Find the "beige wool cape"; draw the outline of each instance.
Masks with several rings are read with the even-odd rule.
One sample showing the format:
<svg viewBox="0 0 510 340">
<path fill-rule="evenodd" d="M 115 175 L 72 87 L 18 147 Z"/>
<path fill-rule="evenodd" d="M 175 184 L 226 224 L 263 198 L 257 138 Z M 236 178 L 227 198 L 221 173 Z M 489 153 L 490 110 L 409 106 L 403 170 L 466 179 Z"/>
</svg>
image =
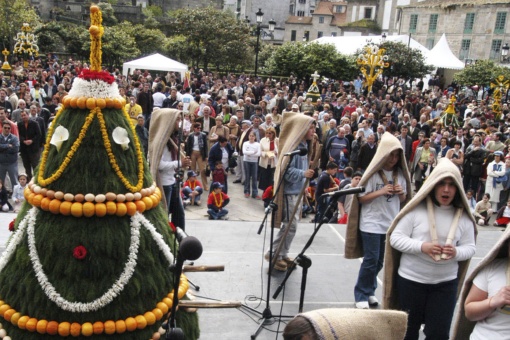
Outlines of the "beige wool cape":
<svg viewBox="0 0 510 340">
<path fill-rule="evenodd" d="M 165 147 L 169 138 L 174 131 L 176 122 L 182 113 L 175 109 L 162 108 L 157 110 L 152 113 L 151 117 L 149 135 L 149 146 L 148 155 L 151 174 L 162 194 L 164 193 L 158 168 Z M 161 202 L 166 212 L 168 209 L 168 203 L 164 194 L 162 196 Z M 174 147 L 177 148 L 177 147 L 174 143 Z"/>
<path fill-rule="evenodd" d="M 275 172 L 273 192 L 278 188 L 279 183 L 282 182 L 282 184 L 275 199 L 278 208 L 275 215 L 276 216 L 274 226 L 280 229 L 281 225 L 283 212 L 283 201 L 284 187 L 283 174 L 285 169 L 292 158 L 284 155 L 295 150 L 306 135 L 310 127 L 313 122 L 313 118 L 306 116 L 301 113 L 289 112 L 285 112 L 283 116 L 279 139 L 279 155 Z M 310 149 L 308 155 L 310 160 Z"/>
<path fill-rule="evenodd" d="M 298 315 L 307 319 L 312 325 L 317 335 L 319 340 L 341 340 L 345 339 L 354 340 L 372 340 L 385 339 L 400 340 L 404 338 L 407 326 L 407 314 L 399 311 L 377 310 L 368 310 L 337 308 L 322 309 L 304 313 Z"/>
<path fill-rule="evenodd" d="M 508 242 L 510 239 L 510 228 L 506 228 L 506 230 L 497 242 L 491 249 L 489 252 L 475 268 L 466 280 L 464 284 L 459 302 L 459 306 L 453 329 L 453 335 L 451 339 L 458 340 L 468 339 L 474 328 L 476 323 L 475 321 L 469 321 L 465 316 L 465 312 L 464 303 L 473 284 L 473 281 L 479 272 L 490 264 L 495 260 L 501 258 L 508 258 Z"/>
<path fill-rule="evenodd" d="M 407 194 L 405 201 L 401 203 L 401 208 L 409 201 L 412 196 L 412 192 L 410 176 L 409 172 L 400 141 L 389 132 L 385 132 L 378 147 L 375 155 L 362 177 L 358 186 L 364 186 L 371 177 L 381 170 L 387 157 L 395 150 L 400 150 L 400 161 L 398 165 L 401 170 L 406 181 Z M 360 212 L 362 207 L 358 200 L 357 195 L 353 195 L 351 210 L 348 215 L 349 219 L 346 232 L 345 253 L 345 258 L 352 259 L 363 257 L 363 250 L 359 227 Z"/>
<path fill-rule="evenodd" d="M 470 211 L 469 205 L 463 190 L 462 178 L 458 167 L 454 163 L 447 159 L 441 159 L 415 196 L 400 212 L 394 220 L 387 233 L 385 252 L 384 278 L 383 285 L 383 308 L 388 309 L 399 309 L 398 296 L 395 283 L 400 261 L 401 253 L 395 249 L 390 244 L 390 238 L 392 233 L 400 219 L 421 203 L 432 192 L 437 184 L 444 179 L 449 178 L 453 179 L 459 193 L 464 211 L 470 218 L 473 224 L 473 233 L 477 233 L 475 220 Z M 470 260 L 459 262 L 458 274 L 459 284 L 457 296 L 459 294 Z"/>
</svg>

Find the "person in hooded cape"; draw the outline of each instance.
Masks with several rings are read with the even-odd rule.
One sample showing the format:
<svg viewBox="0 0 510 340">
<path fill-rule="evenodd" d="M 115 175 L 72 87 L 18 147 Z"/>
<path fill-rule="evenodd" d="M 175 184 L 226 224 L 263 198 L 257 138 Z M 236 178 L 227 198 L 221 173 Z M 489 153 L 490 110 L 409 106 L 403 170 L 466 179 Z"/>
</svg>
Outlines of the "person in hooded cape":
<svg viewBox="0 0 510 340">
<path fill-rule="evenodd" d="M 168 193 L 163 187 L 162 172 L 159 166 L 166 147 L 174 150 L 177 156 L 178 144 L 177 138 L 170 138 L 178 131 L 181 118 L 181 111 L 174 109 L 158 109 L 152 113 L 151 122 L 151 127 L 149 131 L 149 155 L 150 171 L 158 186 L 162 193 L 166 194 L 162 196 L 162 203 L 165 209 L 172 214 L 172 223 L 176 226 L 185 229 L 184 210 L 180 194 Z M 189 163 L 189 159 L 183 155 L 183 151 L 181 147 L 181 167 L 186 167 Z M 177 170 L 177 159 L 173 159 L 172 166 L 173 171 Z M 166 193 L 170 199 L 169 203 L 167 199 Z"/>
<path fill-rule="evenodd" d="M 297 223 L 301 215 L 301 209 L 302 201 L 296 201 L 302 191 L 305 178 L 311 178 L 315 172 L 309 168 L 310 160 L 308 156 L 304 156 L 296 155 L 292 157 L 284 155 L 300 148 L 304 148 L 308 149 L 308 143 L 312 138 L 315 130 L 313 118 L 294 112 L 286 112 L 284 114 L 279 141 L 280 156 L 276 168 L 274 190 L 279 187 L 275 200 L 278 208 L 275 212 L 275 219 L 274 226 L 280 229 L 273 242 L 273 250 L 275 252 L 280 242 L 284 242 L 276 260 L 274 268 L 281 271 L 287 271 L 287 263 L 292 263 L 293 259 L 288 259 L 288 253 L 297 228 Z M 296 204 L 299 204 L 287 235 L 285 236 L 285 229 L 288 223 L 290 215 Z M 289 167 L 285 178 L 283 178 L 284 170 Z M 266 259 L 270 258 L 267 253 Z"/>
<path fill-rule="evenodd" d="M 388 231 L 387 237 L 383 300 L 383 308 L 388 309 L 400 309 L 409 313 L 407 339 L 418 339 L 420 326 L 425 323 L 424 333 L 429 339 L 448 339 L 456 300 L 471 258 L 475 252 L 476 225 L 463 190 L 461 174 L 458 168 L 450 160 L 442 159 L 416 195 L 395 218 Z"/>
<path fill-rule="evenodd" d="M 411 189 L 410 177 L 400 141 L 390 133 L 386 132 L 382 137 L 376 153 L 365 172 L 359 184 L 366 188 L 366 193 L 354 195 L 347 226 L 345 248 L 345 257 L 349 259 L 364 257 L 354 291 L 357 308 L 369 308 L 369 305 L 377 305 L 378 301 L 375 297 L 375 292 L 377 285 L 377 274 L 383 267 L 385 237 L 387 229 L 403 204 L 409 200 Z"/>
<path fill-rule="evenodd" d="M 508 321 L 510 319 L 508 306 L 510 302 L 509 296 L 510 288 L 509 268 L 510 248 L 510 228 L 507 228 L 498 241 L 472 272 L 466 280 L 459 301 L 459 307 L 455 322 L 452 336 L 452 340 L 475 339 L 510 339 L 510 329 Z"/>
</svg>

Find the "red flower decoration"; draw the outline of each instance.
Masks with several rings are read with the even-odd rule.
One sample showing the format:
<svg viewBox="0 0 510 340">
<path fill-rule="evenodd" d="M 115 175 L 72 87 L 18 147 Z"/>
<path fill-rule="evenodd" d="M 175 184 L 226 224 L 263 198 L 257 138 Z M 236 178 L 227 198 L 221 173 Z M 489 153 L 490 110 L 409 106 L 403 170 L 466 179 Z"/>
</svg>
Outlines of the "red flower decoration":
<svg viewBox="0 0 510 340">
<path fill-rule="evenodd" d="M 174 233 L 176 232 L 176 228 L 174 224 L 171 222 L 169 222 L 169 226 Z"/>
<path fill-rule="evenodd" d="M 101 80 L 107 82 L 108 84 L 112 84 L 115 80 L 115 79 L 110 73 L 103 71 L 92 71 L 89 69 L 83 69 L 80 74 L 79 77 L 85 80 Z"/>
<path fill-rule="evenodd" d="M 75 247 L 73 251 L 73 257 L 77 259 L 78 260 L 83 260 L 86 256 L 87 255 L 87 251 L 85 247 L 81 245 L 76 247 Z"/>
<path fill-rule="evenodd" d="M 15 229 L 15 219 L 13 219 L 9 224 L 9 231 L 13 232 Z"/>
</svg>

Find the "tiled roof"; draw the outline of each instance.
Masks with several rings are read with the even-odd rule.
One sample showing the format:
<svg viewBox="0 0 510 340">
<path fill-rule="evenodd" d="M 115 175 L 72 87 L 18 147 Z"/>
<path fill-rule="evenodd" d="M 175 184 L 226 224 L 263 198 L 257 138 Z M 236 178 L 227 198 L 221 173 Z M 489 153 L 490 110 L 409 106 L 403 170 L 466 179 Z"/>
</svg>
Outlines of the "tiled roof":
<svg viewBox="0 0 510 340">
<path fill-rule="evenodd" d="M 310 16 L 311 17 L 292 16 L 289 16 L 285 23 L 288 24 L 304 24 L 309 25 L 312 23 L 312 19 L 314 19 Z"/>
</svg>

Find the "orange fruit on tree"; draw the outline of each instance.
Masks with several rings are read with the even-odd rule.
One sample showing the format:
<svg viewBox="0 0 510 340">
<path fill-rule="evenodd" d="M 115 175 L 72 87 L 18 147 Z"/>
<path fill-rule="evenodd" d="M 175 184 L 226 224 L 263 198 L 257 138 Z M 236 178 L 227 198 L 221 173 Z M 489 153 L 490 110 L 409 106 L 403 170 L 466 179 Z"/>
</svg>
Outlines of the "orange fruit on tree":
<svg viewBox="0 0 510 340">
<path fill-rule="evenodd" d="M 131 202 L 126 202 L 125 204 L 127 209 L 127 213 L 129 216 L 133 216 L 137 211 L 137 207 L 135 203 Z"/>
<path fill-rule="evenodd" d="M 75 217 L 82 217 L 83 215 L 83 204 L 79 202 L 73 202 L 71 206 L 71 214 Z"/>
<path fill-rule="evenodd" d="M 125 216 L 127 212 L 127 208 L 125 204 L 126 203 L 118 202 L 117 205 L 116 215 L 120 217 Z"/>
<path fill-rule="evenodd" d="M 123 320 L 117 320 L 115 323 L 116 333 L 121 334 L 125 332 L 126 330 L 126 322 Z"/>
<path fill-rule="evenodd" d="M 111 320 L 107 320 L 109 321 L 104 322 L 104 332 L 107 334 L 114 334 L 116 330 L 115 322 Z"/>
<path fill-rule="evenodd" d="M 107 208 L 105 204 L 103 203 L 96 203 L 95 206 L 95 213 L 98 217 L 102 217 L 106 215 L 107 211 Z"/>
<path fill-rule="evenodd" d="M 138 212 L 142 213 L 146 210 L 146 206 L 144 202 L 142 200 L 138 200 L 134 202 L 136 206 Z"/>
<path fill-rule="evenodd" d="M 6 321 L 10 321 L 12 316 L 12 315 L 16 313 L 16 310 L 11 308 L 11 309 L 6 310 L 3 315 L 3 317 Z"/>
<path fill-rule="evenodd" d="M 48 321 L 46 320 L 40 320 L 37 322 L 36 329 L 39 334 L 46 334 L 47 330 Z"/>
<path fill-rule="evenodd" d="M 84 204 L 83 202 L 83 215 L 86 217 L 90 217 L 94 215 L 95 213 L 95 206 L 93 203 L 89 202 L 85 202 Z"/>
<path fill-rule="evenodd" d="M 60 213 L 60 209 L 61 201 L 57 199 L 52 199 L 49 205 L 49 211 L 54 214 L 58 214 Z"/>
<path fill-rule="evenodd" d="M 144 329 L 147 325 L 148 324 L 147 321 L 143 315 L 137 315 L 135 318 L 135 319 L 137 323 L 137 328 L 140 329 Z"/>
<path fill-rule="evenodd" d="M 106 103 L 105 99 L 101 98 L 97 98 L 96 101 L 96 106 L 100 108 L 101 109 L 105 108 L 106 107 Z"/>
<path fill-rule="evenodd" d="M 125 320 L 126 328 L 129 331 L 133 331 L 137 329 L 137 322 L 134 318 L 130 317 L 129 317 Z"/>
<path fill-rule="evenodd" d="M 35 318 L 30 318 L 26 323 L 26 329 L 31 332 L 35 332 L 38 320 Z"/>
<path fill-rule="evenodd" d="M 88 337 L 88 336 L 92 336 L 93 332 L 93 325 L 89 322 L 85 322 L 87 323 L 82 324 L 81 329 L 81 334 Z"/>
<path fill-rule="evenodd" d="M 71 215 L 71 209 L 72 203 L 68 201 L 65 201 L 60 204 L 60 214 L 67 216 Z"/>
<path fill-rule="evenodd" d="M 41 200 L 41 204 L 40 206 L 42 210 L 46 211 L 50 211 L 50 208 L 49 208 L 51 201 L 51 199 L 47 197 L 45 197 Z"/>
<path fill-rule="evenodd" d="M 21 316 L 19 319 L 17 324 L 18 328 L 22 329 L 22 330 L 26 329 L 26 325 L 29 319 L 29 317 L 27 316 Z"/>
<path fill-rule="evenodd" d="M 46 329 L 46 333 L 51 334 L 49 335 L 54 335 L 58 334 L 58 327 L 59 323 L 55 321 L 51 321 L 47 323 Z"/>
<path fill-rule="evenodd" d="M 71 324 L 70 331 L 71 336 L 76 337 L 80 336 L 81 332 L 81 328 L 82 328 L 81 324 L 75 322 Z"/>
<path fill-rule="evenodd" d="M 115 215 L 117 210 L 117 206 L 115 202 L 109 201 L 106 204 L 106 211 L 108 215 Z"/>
<path fill-rule="evenodd" d="M 19 312 L 14 313 L 11 317 L 11 321 L 10 319 L 11 324 L 12 324 L 16 326 L 18 324 L 20 317 L 21 319 L 21 313 Z"/>
<path fill-rule="evenodd" d="M 86 107 L 90 110 L 94 109 L 96 106 L 96 102 L 95 98 L 87 98 L 86 103 Z"/>
<path fill-rule="evenodd" d="M 70 326 L 71 326 L 69 322 L 60 322 L 58 326 L 58 333 L 59 335 L 64 337 L 69 336 L 70 332 Z"/>
<path fill-rule="evenodd" d="M 76 104 L 79 109 L 86 109 L 87 107 L 87 97 L 82 96 L 77 99 Z"/>
<path fill-rule="evenodd" d="M 143 314 L 145 315 L 143 315 L 147 322 L 147 325 L 153 325 L 156 321 L 156 317 L 154 313 L 150 311 L 147 312 Z"/>
<path fill-rule="evenodd" d="M 78 98 L 77 97 L 73 97 L 72 99 L 71 97 L 70 104 L 71 108 L 78 108 L 77 103 Z"/>
<path fill-rule="evenodd" d="M 104 326 L 103 322 L 99 321 L 96 321 L 93 325 L 93 330 L 94 334 L 98 335 L 103 333 L 104 331 Z"/>
</svg>

